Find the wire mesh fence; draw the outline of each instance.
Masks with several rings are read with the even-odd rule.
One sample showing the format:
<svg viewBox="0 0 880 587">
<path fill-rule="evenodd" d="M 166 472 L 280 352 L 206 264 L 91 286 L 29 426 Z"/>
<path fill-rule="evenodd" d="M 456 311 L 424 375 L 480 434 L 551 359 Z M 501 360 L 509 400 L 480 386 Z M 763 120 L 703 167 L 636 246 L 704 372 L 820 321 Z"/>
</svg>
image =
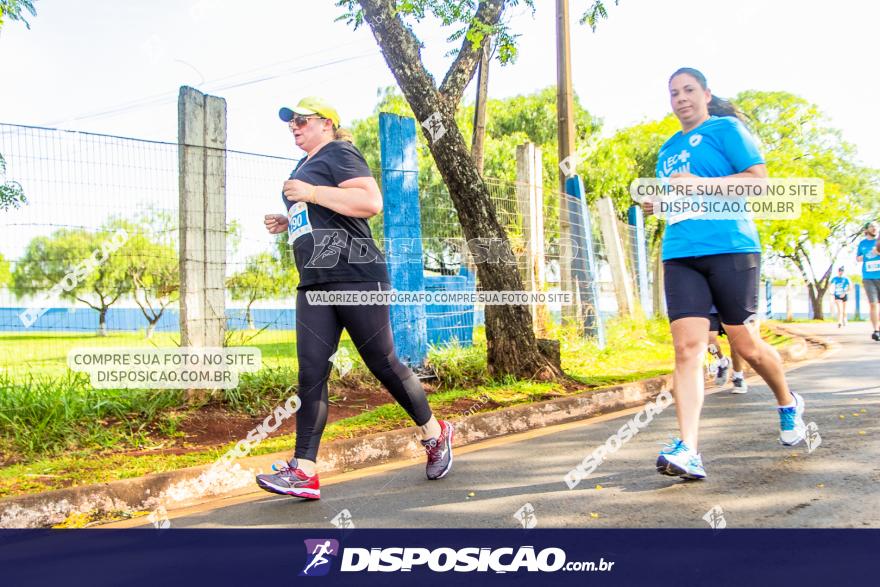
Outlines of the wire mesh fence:
<svg viewBox="0 0 880 587">
<path fill-rule="evenodd" d="M 181 239 L 191 238 L 181 228 L 179 201 L 181 153 L 178 144 L 69 131 L 2 124 L 0 128 L 0 153 L 5 157 L 7 180 L 19 183 L 28 203 L 5 210 L 0 221 L 0 369 L 27 372 L 37 367 L 64 372 L 64 357 L 73 345 L 174 347 L 180 345 Z M 265 214 L 285 212 L 281 185 L 297 162 L 293 159 L 225 150 L 224 164 L 212 172 L 225 187 L 225 220 L 221 222 L 224 250 L 210 250 L 199 262 L 223 264 L 225 343 L 232 346 L 261 342 L 268 364 L 295 364 L 295 289 L 299 280 L 285 235 L 268 235 L 262 220 Z M 587 254 L 572 243 L 573 226 L 585 222 L 572 196 L 524 184 L 488 179 L 486 183 L 499 222 L 508 238 L 509 252 L 497 243 L 467 244 L 456 209 L 445 186 L 419 190 L 422 258 L 426 290 L 481 290 L 477 264 L 486 260 L 516 267 L 526 291 L 568 292 L 577 300 L 586 282 L 570 278 L 571 258 Z M 593 308 L 568 309 L 557 303 L 534 308 L 533 316 L 540 325 L 558 324 L 567 316 L 583 321 L 583 312 L 610 314 L 616 311 L 615 289 L 602 236 L 595 221 L 588 237 L 592 244 L 598 297 Z M 474 329 L 481 324 L 485 309 L 479 305 L 433 304 L 425 308 L 429 343 L 472 342 Z M 619 230 L 631 275 L 632 228 L 621 222 Z M 369 221 L 375 238 L 383 249 L 383 215 Z"/>
<path fill-rule="evenodd" d="M 65 372 L 65 354 L 75 345 L 94 347 L 173 347 L 180 344 L 180 267 L 179 144 L 13 125 L 0 125 L 0 151 L 6 163 L 8 181 L 15 181 L 28 201 L 4 211 L 0 220 L 0 367 L 6 373 Z M 271 330 L 273 344 L 293 344 L 294 313 L 291 295 L 296 275 L 286 249 L 264 229 L 263 214 L 283 211 L 279 186 L 295 164 L 294 160 L 226 150 L 222 181 L 226 184 L 225 231 L 226 250 L 219 252 L 226 274 L 226 344 L 244 344 L 257 332 Z M 272 192 L 278 195 L 275 207 L 269 204 Z"/>
</svg>

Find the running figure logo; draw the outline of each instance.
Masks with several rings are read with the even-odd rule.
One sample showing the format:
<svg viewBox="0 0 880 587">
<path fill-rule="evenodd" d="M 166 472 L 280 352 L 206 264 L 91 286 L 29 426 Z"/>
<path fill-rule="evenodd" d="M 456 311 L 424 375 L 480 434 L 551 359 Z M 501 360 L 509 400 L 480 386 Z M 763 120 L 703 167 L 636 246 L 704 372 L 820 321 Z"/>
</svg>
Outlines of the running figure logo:
<svg viewBox="0 0 880 587">
<path fill-rule="evenodd" d="M 348 234 L 346 230 L 330 229 L 316 229 L 313 231 L 314 247 L 313 255 L 306 265 L 307 268 L 314 268 L 333 269 L 338 263 L 341 255 L 348 243 Z"/>
<path fill-rule="evenodd" d="M 525 503 L 513 516 L 522 524 L 523 528 L 528 529 L 534 528 L 537 523 L 537 519 L 534 508 L 531 503 Z"/>
<path fill-rule="evenodd" d="M 716 505 L 705 514 L 704 514 L 703 518 L 710 526 L 714 530 L 721 530 L 725 528 L 727 524 L 722 509 L 720 505 Z"/>
<path fill-rule="evenodd" d="M 338 541 L 333 539 L 306 539 L 305 543 L 307 554 L 307 560 L 306 565 L 299 576 L 323 576 L 328 574 L 331 567 L 331 559 L 328 557 L 335 557 L 338 555 L 339 545 Z"/>
<path fill-rule="evenodd" d="M 354 525 L 352 515 L 348 509 L 342 509 L 331 521 L 331 523 L 338 528 L 343 529 L 354 529 Z"/>
<path fill-rule="evenodd" d="M 440 113 L 435 111 L 435 112 L 422 122 L 421 124 L 427 131 L 430 134 L 432 143 L 440 140 L 446 133 L 446 129 L 442 122 Z"/>
<path fill-rule="evenodd" d="M 328 359 L 330 363 L 334 365 L 338 371 L 340 377 L 344 377 L 353 367 L 353 361 L 347 348 L 341 347 Z"/>
<path fill-rule="evenodd" d="M 818 431 L 818 427 L 815 422 L 811 422 L 806 426 L 805 437 L 806 445 L 808 449 L 808 453 L 812 453 L 817 448 L 821 445 L 821 436 Z"/>
</svg>

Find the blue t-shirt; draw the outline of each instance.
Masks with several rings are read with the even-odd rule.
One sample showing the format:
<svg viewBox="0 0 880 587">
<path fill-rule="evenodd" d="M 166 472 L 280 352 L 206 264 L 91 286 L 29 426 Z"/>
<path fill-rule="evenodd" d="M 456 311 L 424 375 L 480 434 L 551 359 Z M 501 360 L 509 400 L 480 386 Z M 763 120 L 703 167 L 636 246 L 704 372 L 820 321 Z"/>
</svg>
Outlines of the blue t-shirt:
<svg viewBox="0 0 880 587">
<path fill-rule="evenodd" d="M 754 139 L 743 124 L 737 118 L 711 116 L 703 124 L 685 134 L 679 131 L 664 143 L 659 152 L 656 173 L 659 178 L 669 177 L 672 173 L 687 172 L 700 177 L 722 177 L 739 173 L 755 165 L 765 162 Z M 689 219 L 666 225 L 662 249 L 662 260 L 686 257 L 733 253 L 760 253 L 761 249 L 756 227 L 751 219 Z"/>
<path fill-rule="evenodd" d="M 836 276 L 830 280 L 830 284 L 834 287 L 834 295 L 839 296 L 845 295 L 850 286 L 850 280 L 846 277 Z"/>
<path fill-rule="evenodd" d="M 880 279 L 880 257 L 875 251 L 876 239 L 864 239 L 858 244 L 857 255 L 863 257 L 862 272 L 863 279 Z"/>
</svg>

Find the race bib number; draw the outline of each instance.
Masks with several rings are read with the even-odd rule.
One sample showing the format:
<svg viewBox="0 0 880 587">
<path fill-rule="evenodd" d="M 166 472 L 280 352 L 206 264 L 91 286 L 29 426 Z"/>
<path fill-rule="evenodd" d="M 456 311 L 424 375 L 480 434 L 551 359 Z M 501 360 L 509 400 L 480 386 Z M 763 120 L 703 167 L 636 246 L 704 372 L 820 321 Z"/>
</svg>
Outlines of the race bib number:
<svg viewBox="0 0 880 587">
<path fill-rule="evenodd" d="M 309 220 L 307 204 L 304 202 L 295 202 L 288 210 L 288 235 L 289 233 L 288 243 L 291 244 L 300 237 L 313 231 Z"/>
<path fill-rule="evenodd" d="M 666 199 L 667 205 L 671 208 L 666 214 L 666 222 L 671 225 L 690 219 L 699 218 L 705 214 L 699 208 L 704 202 L 703 197 L 691 197 L 689 198 L 680 198 L 673 200 Z M 683 208 L 676 211 L 676 206 Z"/>
<path fill-rule="evenodd" d="M 880 271 L 880 258 L 871 260 L 865 262 L 865 271 L 868 272 Z"/>
</svg>

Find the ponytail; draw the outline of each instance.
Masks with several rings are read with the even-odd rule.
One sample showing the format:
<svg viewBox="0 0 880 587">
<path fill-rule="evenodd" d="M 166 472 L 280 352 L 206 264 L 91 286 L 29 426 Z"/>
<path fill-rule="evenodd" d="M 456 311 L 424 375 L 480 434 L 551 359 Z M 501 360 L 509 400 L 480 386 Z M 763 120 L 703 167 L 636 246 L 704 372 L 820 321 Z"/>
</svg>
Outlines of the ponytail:
<svg viewBox="0 0 880 587">
<path fill-rule="evenodd" d="M 353 143 L 354 139 L 352 132 L 350 130 L 340 127 L 335 129 L 335 140 L 346 141 L 344 142 Z"/>
<path fill-rule="evenodd" d="M 736 118 L 743 122 L 744 122 L 742 113 L 728 100 L 713 95 L 708 105 L 708 112 L 710 115 L 722 117 L 728 116 Z"/>
</svg>

